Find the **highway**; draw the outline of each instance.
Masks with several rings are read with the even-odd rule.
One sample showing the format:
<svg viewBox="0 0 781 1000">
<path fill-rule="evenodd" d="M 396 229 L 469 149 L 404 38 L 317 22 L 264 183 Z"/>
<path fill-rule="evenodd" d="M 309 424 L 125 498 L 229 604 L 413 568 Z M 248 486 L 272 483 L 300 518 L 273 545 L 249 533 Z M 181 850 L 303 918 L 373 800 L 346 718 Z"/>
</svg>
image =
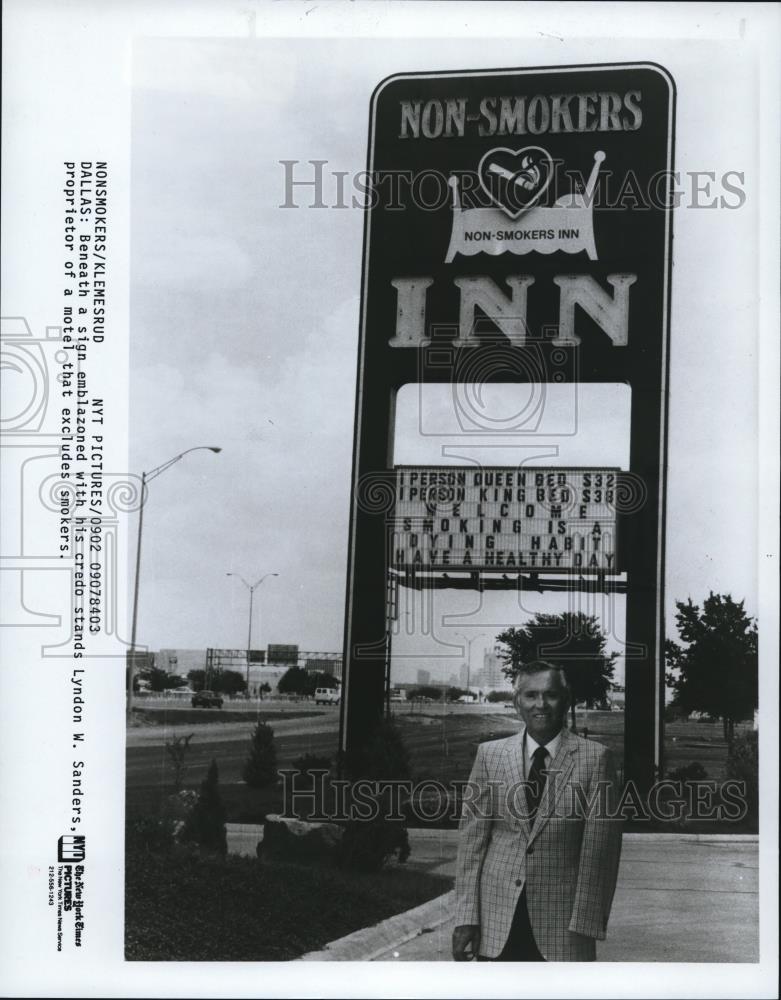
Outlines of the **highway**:
<svg viewBox="0 0 781 1000">
<path fill-rule="evenodd" d="M 173 772 L 166 744 L 173 736 L 194 734 L 186 755 L 186 765 L 183 775 L 183 787 L 197 788 L 211 760 L 217 760 L 221 786 L 242 783 L 242 770 L 248 754 L 250 738 L 255 722 L 252 706 L 247 705 L 247 721 L 212 721 L 215 713 L 204 714 L 204 722 L 131 727 L 127 736 L 126 773 L 129 798 L 137 799 L 147 793 L 154 797 L 173 785 Z M 473 706 L 444 714 L 439 706 L 426 706 L 424 711 L 404 705 L 395 713 L 416 774 L 467 778 L 478 741 L 511 734 L 517 727 L 511 711 L 495 706 Z M 338 744 L 339 712 L 336 707 L 325 707 L 307 717 L 287 718 L 281 711 L 278 718 L 266 718 L 274 731 L 279 768 L 290 767 L 295 759 L 307 753 L 328 757 L 335 763 Z M 166 723 L 176 716 L 174 711 L 167 711 Z M 297 707 L 309 713 L 311 706 Z"/>
<path fill-rule="evenodd" d="M 249 717 L 246 722 L 206 722 L 199 725 L 153 726 L 128 730 L 126 772 L 128 789 L 144 786 L 152 787 L 173 782 L 173 774 L 165 744 L 172 736 L 194 734 L 187 752 L 183 783 L 184 787 L 197 787 L 212 759 L 217 759 L 221 783 L 241 782 L 241 771 L 247 758 L 250 739 L 255 721 Z M 281 719 L 272 721 L 279 766 L 290 766 L 294 759 L 306 753 L 322 755 L 335 759 L 338 740 L 338 709 L 330 709 L 327 713 L 309 718 Z"/>
</svg>

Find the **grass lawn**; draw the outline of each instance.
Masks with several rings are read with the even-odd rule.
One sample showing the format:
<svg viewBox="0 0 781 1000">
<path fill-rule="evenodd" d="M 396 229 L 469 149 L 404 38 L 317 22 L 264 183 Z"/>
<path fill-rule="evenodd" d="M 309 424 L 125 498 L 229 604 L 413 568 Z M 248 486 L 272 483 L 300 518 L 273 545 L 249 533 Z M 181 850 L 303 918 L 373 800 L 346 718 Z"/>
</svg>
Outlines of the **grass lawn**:
<svg viewBox="0 0 781 1000">
<path fill-rule="evenodd" d="M 334 868 L 263 862 L 243 857 L 203 858 L 175 850 L 171 853 L 128 853 L 126 861 L 125 947 L 127 960 L 222 961 L 284 961 L 323 947 L 328 942 L 406 910 L 449 891 L 451 880 L 397 865 L 375 874 L 359 874 Z"/>
</svg>

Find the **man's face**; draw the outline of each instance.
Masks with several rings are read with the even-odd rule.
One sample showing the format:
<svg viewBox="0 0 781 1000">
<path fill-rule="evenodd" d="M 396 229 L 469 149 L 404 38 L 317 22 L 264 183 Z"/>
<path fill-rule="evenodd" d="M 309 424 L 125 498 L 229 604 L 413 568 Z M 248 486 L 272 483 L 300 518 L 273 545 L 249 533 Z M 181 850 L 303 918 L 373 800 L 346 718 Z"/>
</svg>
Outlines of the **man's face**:
<svg viewBox="0 0 781 1000">
<path fill-rule="evenodd" d="M 520 716 L 526 725 L 530 736 L 540 744 L 544 744 L 556 736 L 562 727 L 568 706 L 567 690 L 561 684 L 560 675 L 555 671 L 544 671 L 522 678 L 517 689 L 516 704 Z"/>
</svg>

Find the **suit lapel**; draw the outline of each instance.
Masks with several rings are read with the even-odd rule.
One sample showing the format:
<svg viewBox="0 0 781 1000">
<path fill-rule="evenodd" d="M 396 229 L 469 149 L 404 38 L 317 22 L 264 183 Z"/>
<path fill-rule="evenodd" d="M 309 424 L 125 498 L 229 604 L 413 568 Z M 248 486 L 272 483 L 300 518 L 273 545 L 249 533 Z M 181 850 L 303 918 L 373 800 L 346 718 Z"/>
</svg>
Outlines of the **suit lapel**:
<svg viewBox="0 0 781 1000">
<path fill-rule="evenodd" d="M 543 795 L 529 838 L 530 842 L 535 839 L 547 823 L 554 810 L 574 767 L 573 754 L 576 748 L 576 741 L 567 729 L 563 729 L 559 749 L 555 757 L 548 766 L 547 771 L 552 772 L 546 782 Z"/>
<path fill-rule="evenodd" d="M 524 781 L 523 750 L 525 729 L 523 725 L 520 732 L 508 741 L 505 751 L 505 766 L 507 774 L 507 784 L 505 792 L 507 796 L 507 807 L 515 820 L 519 822 L 528 838 L 529 832 L 529 820 L 525 814 L 526 806 L 525 791 L 520 787 Z M 510 789 L 514 792 L 512 799 L 508 798 Z"/>
</svg>

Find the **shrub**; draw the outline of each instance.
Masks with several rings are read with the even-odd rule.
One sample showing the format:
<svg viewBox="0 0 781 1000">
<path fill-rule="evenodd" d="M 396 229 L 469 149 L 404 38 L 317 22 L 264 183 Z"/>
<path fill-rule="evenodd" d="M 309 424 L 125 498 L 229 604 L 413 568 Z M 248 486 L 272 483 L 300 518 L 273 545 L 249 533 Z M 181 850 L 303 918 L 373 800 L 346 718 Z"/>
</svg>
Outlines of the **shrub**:
<svg viewBox="0 0 781 1000">
<path fill-rule="evenodd" d="M 312 771 L 330 771 L 332 763 L 330 758 L 308 753 L 292 761 L 293 768 L 307 774 Z"/>
<path fill-rule="evenodd" d="M 675 702 L 672 702 L 665 706 L 664 713 L 664 722 L 676 722 L 688 720 L 688 714 L 680 705 Z"/>
<path fill-rule="evenodd" d="M 383 718 L 378 724 L 370 740 L 363 746 L 348 755 L 345 762 L 347 773 L 351 780 L 362 778 L 375 781 L 380 780 L 409 780 L 412 775 L 410 756 L 404 744 L 400 731 L 391 718 Z"/>
<path fill-rule="evenodd" d="M 128 825 L 126 839 L 128 851 L 144 853 L 163 853 L 171 850 L 174 846 L 175 838 L 176 820 L 170 816 L 156 817 L 140 817 Z"/>
<path fill-rule="evenodd" d="M 406 819 L 391 819 L 392 792 L 380 788 L 374 796 L 375 816 L 370 819 L 353 818 L 347 822 L 338 855 L 340 863 L 347 867 L 366 872 L 379 870 L 394 854 L 403 863 L 410 853 Z M 412 778 L 410 758 L 400 733 L 391 718 L 384 718 L 379 723 L 372 737 L 365 746 L 351 753 L 346 760 L 346 770 L 353 782 L 362 779 L 374 782 L 405 781 Z"/>
<path fill-rule="evenodd" d="M 292 768 L 299 773 L 291 777 L 290 783 L 285 782 L 284 790 L 285 794 L 284 815 L 297 818 L 305 821 L 322 820 L 323 815 L 331 815 L 334 804 L 328 793 L 329 776 L 332 762 L 328 757 L 308 753 L 292 761 Z"/>
<path fill-rule="evenodd" d="M 183 735 L 175 735 L 165 743 L 166 752 L 170 760 L 174 774 L 174 791 L 178 793 L 181 790 L 187 755 L 190 748 L 190 742 L 195 733 L 191 733 L 185 736 Z"/>
<path fill-rule="evenodd" d="M 688 764 L 683 765 L 668 772 L 666 777 L 674 781 L 693 782 L 707 780 L 708 776 L 706 771 L 702 764 L 698 762 L 692 762 Z"/>
<path fill-rule="evenodd" d="M 206 777 L 202 783 L 198 799 L 180 832 L 179 839 L 184 842 L 194 842 L 204 850 L 217 852 L 223 856 L 227 854 L 227 841 L 225 824 L 226 812 L 219 790 L 218 770 L 216 760 L 212 760 Z"/>
<path fill-rule="evenodd" d="M 272 727 L 262 722 L 258 722 L 251 739 L 250 752 L 243 770 L 243 780 L 250 788 L 259 789 L 275 784 L 278 779 L 276 749 L 274 743 L 274 733 Z"/>
<path fill-rule="evenodd" d="M 758 732 L 752 731 L 735 738 L 730 745 L 726 763 L 726 773 L 729 778 L 736 779 L 745 783 L 747 810 L 748 817 L 754 821 L 758 818 L 759 784 Z"/>
<path fill-rule="evenodd" d="M 364 872 L 379 871 L 393 855 L 397 855 L 400 862 L 405 862 L 410 854 L 408 834 L 405 821 L 383 819 L 381 815 L 378 819 L 363 821 L 357 819 L 348 821 L 338 851 L 338 858 L 341 864 L 349 868 Z"/>
</svg>

